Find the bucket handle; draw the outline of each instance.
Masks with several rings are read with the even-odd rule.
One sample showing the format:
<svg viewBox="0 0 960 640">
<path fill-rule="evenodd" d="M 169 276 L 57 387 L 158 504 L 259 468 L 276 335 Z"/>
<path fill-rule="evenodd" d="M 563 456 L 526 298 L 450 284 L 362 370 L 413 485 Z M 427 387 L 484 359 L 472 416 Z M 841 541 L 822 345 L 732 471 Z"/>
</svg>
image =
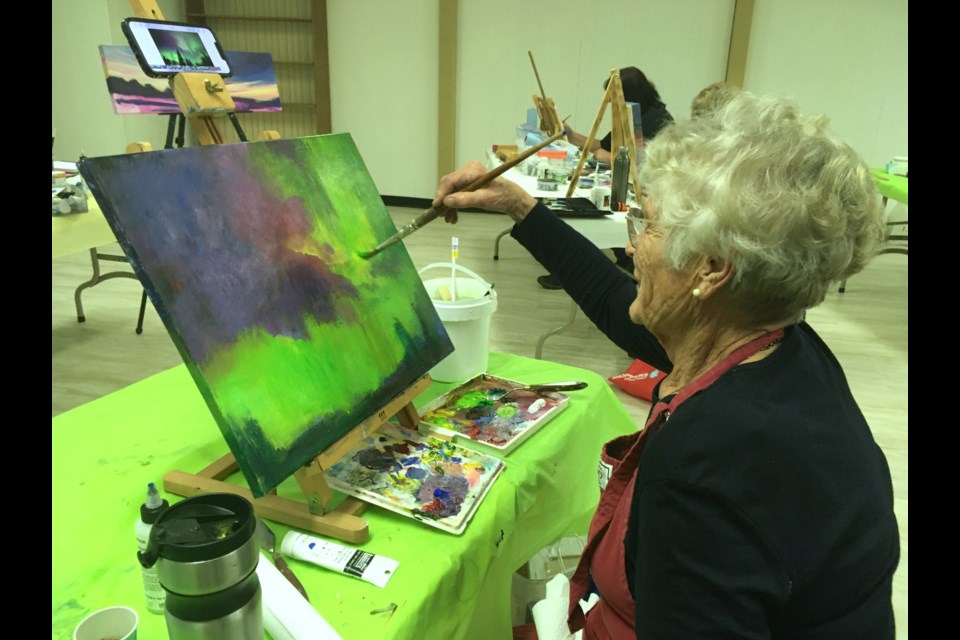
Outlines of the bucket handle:
<svg viewBox="0 0 960 640">
<path fill-rule="evenodd" d="M 492 290 L 493 285 L 485 281 L 484 279 L 474 272 L 461 265 L 454 263 L 432 263 L 418 270 L 418 274 L 422 274 L 429 269 L 442 267 L 449 270 L 452 267 L 470 276 L 484 285 L 488 290 Z"/>
</svg>

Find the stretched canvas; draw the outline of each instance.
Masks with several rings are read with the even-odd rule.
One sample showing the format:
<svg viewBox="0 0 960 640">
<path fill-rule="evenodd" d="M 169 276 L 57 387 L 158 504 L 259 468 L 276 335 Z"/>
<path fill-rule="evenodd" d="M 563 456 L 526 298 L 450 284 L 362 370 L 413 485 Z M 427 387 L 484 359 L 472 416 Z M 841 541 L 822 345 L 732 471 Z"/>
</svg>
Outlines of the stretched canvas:
<svg viewBox="0 0 960 640">
<path fill-rule="evenodd" d="M 131 48 L 124 45 L 100 45 L 99 50 L 103 68 L 114 111 L 118 114 L 180 114 L 181 110 L 174 96 L 168 78 L 151 78 L 142 71 Z M 225 55 L 231 65 L 232 75 L 224 79 L 224 85 L 234 102 L 236 112 L 266 112 L 282 110 L 272 57 L 269 53 L 226 51 Z"/>
<path fill-rule="evenodd" d="M 501 460 L 437 438 L 425 437 L 416 432 L 388 424 L 375 434 L 366 438 L 325 473 L 329 486 L 348 494 L 454 534 L 461 534 L 504 465 Z"/>
<path fill-rule="evenodd" d="M 524 383 L 486 374 L 479 374 L 420 408 L 421 422 L 425 428 L 439 434 L 452 436 L 471 447 L 489 447 L 496 455 L 505 455 L 517 447 L 568 406 L 569 396 L 559 392 L 541 392 L 519 389 Z"/>
<path fill-rule="evenodd" d="M 215 145 L 82 159 L 78 167 L 175 343 L 256 497 L 262 496 L 412 384 L 454 349 L 445 329 L 402 242 L 369 259 L 358 258 L 358 251 L 371 248 L 397 231 L 348 133 L 283 140 Z"/>
</svg>

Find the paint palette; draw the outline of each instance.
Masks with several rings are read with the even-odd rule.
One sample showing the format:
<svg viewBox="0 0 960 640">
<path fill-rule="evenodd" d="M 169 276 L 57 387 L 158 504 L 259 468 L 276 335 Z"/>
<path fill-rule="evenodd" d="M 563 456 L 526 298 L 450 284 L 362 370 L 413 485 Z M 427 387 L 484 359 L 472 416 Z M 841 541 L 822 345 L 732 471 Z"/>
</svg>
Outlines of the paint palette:
<svg viewBox="0 0 960 640">
<path fill-rule="evenodd" d="M 545 393 L 519 389 L 524 383 L 482 373 L 420 408 L 422 433 L 431 431 L 442 436 L 451 436 L 469 446 L 486 447 L 496 455 L 506 455 L 541 428 L 567 406 L 570 397 L 560 392 Z"/>
<path fill-rule="evenodd" d="M 414 431 L 388 423 L 374 434 L 363 439 L 361 443 L 326 471 L 325 477 L 331 488 L 454 534 L 461 534 L 504 465 L 502 461 L 491 456 L 469 450 L 451 442 L 424 436 Z"/>
</svg>

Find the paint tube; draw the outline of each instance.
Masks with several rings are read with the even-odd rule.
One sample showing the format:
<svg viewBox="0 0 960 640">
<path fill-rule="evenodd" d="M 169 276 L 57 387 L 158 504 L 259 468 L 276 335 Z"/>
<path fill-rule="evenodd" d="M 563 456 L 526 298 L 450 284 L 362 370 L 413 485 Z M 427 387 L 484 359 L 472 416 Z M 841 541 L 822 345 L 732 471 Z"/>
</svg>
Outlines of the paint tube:
<svg viewBox="0 0 960 640">
<path fill-rule="evenodd" d="M 290 531 L 284 536 L 281 546 L 281 553 L 305 561 L 310 562 L 331 570 L 353 576 L 382 588 L 384 587 L 398 566 L 398 561 L 357 549 L 341 545 L 295 531 Z"/>
</svg>

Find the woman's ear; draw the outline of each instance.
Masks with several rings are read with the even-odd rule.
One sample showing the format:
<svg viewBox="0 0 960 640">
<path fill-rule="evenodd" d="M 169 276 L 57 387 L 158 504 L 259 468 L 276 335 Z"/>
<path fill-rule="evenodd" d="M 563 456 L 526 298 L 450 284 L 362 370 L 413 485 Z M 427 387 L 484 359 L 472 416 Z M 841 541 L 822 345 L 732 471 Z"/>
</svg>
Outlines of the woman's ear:
<svg viewBox="0 0 960 640">
<path fill-rule="evenodd" d="M 701 297 L 705 299 L 716 293 L 732 278 L 734 271 L 733 264 L 729 261 L 723 259 L 711 257 L 703 258 L 697 272 L 697 287 L 701 292 Z"/>
</svg>

